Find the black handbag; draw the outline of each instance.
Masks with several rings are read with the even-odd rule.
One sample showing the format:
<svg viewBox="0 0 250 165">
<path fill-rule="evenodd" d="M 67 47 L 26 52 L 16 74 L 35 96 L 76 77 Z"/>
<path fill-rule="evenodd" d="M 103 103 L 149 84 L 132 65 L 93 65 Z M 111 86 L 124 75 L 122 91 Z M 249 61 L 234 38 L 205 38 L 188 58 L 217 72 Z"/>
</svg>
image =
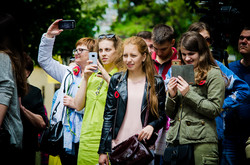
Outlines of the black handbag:
<svg viewBox="0 0 250 165">
<path fill-rule="evenodd" d="M 64 149 L 63 148 L 63 131 L 64 133 L 63 125 L 62 121 L 65 109 L 64 111 L 63 109 L 62 119 L 55 124 L 51 125 L 45 129 L 41 137 L 40 144 L 40 151 L 47 153 L 50 155 L 56 156 L 62 153 Z"/>
<path fill-rule="evenodd" d="M 113 151 L 109 156 L 109 158 L 111 162 L 111 164 L 128 165 L 145 165 L 149 163 L 153 160 L 153 156 L 152 154 L 146 145 L 144 145 L 144 143 L 139 141 L 137 135 L 133 135 L 128 139 L 125 141 L 124 141 L 115 147 L 114 146 Z"/>
<path fill-rule="evenodd" d="M 178 145 L 173 147 L 171 146 L 167 147 L 164 152 L 164 158 L 163 156 L 164 161 L 164 165 L 194 165 L 194 156 L 193 145 L 191 144 L 187 144 L 183 145 Z"/>
</svg>

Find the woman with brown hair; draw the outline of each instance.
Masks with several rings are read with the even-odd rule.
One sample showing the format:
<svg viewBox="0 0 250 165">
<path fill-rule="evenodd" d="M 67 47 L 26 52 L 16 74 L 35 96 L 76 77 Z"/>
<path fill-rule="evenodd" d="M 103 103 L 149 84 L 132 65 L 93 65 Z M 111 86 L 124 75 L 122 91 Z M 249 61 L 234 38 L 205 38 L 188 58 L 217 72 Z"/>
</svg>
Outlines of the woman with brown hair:
<svg viewBox="0 0 250 165">
<path fill-rule="evenodd" d="M 24 66 L 25 62 L 23 54 L 23 45 L 20 31 L 16 21 L 11 15 L 7 14 L 0 14 L 0 78 L 0 147 L 1 162 L 7 162 L 10 164 L 17 164 L 20 159 L 19 157 L 22 148 L 23 132 L 23 127 L 20 115 L 19 97 L 21 97 L 25 95 L 27 91 L 27 85 Z"/>
<path fill-rule="evenodd" d="M 111 147 L 112 148 L 136 134 L 138 134 L 138 140 L 149 140 L 154 132 L 156 132 L 166 124 L 166 121 L 164 109 L 164 105 L 166 96 L 164 82 L 162 78 L 156 74 L 146 43 L 142 38 L 133 36 L 124 41 L 123 61 L 127 68 L 125 72 L 120 72 L 111 77 L 106 103 L 104 115 L 104 119 L 100 144 L 98 154 L 99 152 L 99 165 L 109 164 L 107 153 L 112 153 Z M 143 129 L 144 121 L 147 120 L 146 125 Z M 148 116 L 146 120 L 145 117 L 148 109 Z"/>
<path fill-rule="evenodd" d="M 181 76 L 175 77 L 171 77 L 167 85 L 168 90 L 166 104 L 166 115 L 171 118 L 170 125 L 167 135 L 167 141 L 169 145 L 166 149 L 164 155 L 169 155 L 170 160 L 165 159 L 165 164 L 171 164 L 171 160 L 178 164 L 197 164 L 195 165 L 205 164 L 208 162 L 215 165 L 219 164 L 218 143 L 215 118 L 220 114 L 225 94 L 225 82 L 221 71 L 214 60 L 204 37 L 196 32 L 187 32 L 182 35 L 178 45 L 179 57 L 183 65 L 193 65 L 195 76 L 195 85 L 189 85 Z M 180 157 L 185 157 L 185 155 L 175 156 L 171 149 L 172 147 L 179 148 L 189 148 L 190 155 L 189 159 L 181 160 Z"/>
</svg>

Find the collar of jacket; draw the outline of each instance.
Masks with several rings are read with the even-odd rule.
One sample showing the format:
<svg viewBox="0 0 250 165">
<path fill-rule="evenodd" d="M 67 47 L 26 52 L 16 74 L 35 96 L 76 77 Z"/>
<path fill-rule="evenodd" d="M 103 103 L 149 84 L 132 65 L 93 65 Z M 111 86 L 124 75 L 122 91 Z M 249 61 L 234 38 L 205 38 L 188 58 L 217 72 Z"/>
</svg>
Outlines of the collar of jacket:
<svg viewBox="0 0 250 165">
<path fill-rule="evenodd" d="M 125 72 L 120 73 L 122 74 L 119 81 L 117 86 L 116 87 L 117 90 L 120 96 L 123 101 L 125 106 L 127 105 L 128 90 L 127 87 L 128 72 L 127 71 Z M 146 80 L 144 90 L 143 100 L 142 101 L 141 112 L 143 112 L 147 107 L 147 86 L 148 82 L 146 78 Z M 150 85 L 149 83 L 149 90 L 151 86 Z"/>
</svg>

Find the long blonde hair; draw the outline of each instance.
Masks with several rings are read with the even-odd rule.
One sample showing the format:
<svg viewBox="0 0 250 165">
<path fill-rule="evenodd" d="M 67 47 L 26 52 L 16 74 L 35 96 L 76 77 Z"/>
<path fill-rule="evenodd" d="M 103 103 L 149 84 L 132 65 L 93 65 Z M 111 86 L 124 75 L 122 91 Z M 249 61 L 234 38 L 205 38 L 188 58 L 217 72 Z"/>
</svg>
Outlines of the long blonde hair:
<svg viewBox="0 0 250 165">
<path fill-rule="evenodd" d="M 151 113 L 156 116 L 159 117 L 158 108 L 158 100 L 155 88 L 155 81 L 154 77 L 157 73 L 150 55 L 148 49 L 147 45 L 143 39 L 141 37 L 133 36 L 134 37 L 127 38 L 124 42 L 123 47 L 129 44 L 136 45 L 138 49 L 142 56 L 144 53 L 146 56 L 146 58 L 142 65 L 143 72 L 145 72 L 147 81 L 149 82 L 147 85 L 147 96 L 151 96 L 149 98 L 147 97 L 148 104 L 150 108 Z M 151 85 L 151 88 L 148 87 Z"/>
</svg>

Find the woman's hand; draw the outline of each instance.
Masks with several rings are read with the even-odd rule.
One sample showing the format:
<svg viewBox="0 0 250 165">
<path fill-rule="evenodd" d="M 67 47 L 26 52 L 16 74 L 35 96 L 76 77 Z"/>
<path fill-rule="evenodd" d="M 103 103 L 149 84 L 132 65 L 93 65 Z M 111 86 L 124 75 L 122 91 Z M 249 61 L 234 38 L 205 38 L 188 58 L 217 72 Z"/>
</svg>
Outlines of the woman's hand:
<svg viewBox="0 0 250 165">
<path fill-rule="evenodd" d="M 168 85 L 167 83 L 168 92 L 171 98 L 175 97 L 177 93 L 177 78 L 175 77 L 171 77 L 171 80 L 170 78 Z"/>
<path fill-rule="evenodd" d="M 97 65 L 91 63 L 93 62 L 90 60 L 88 60 L 87 63 L 88 65 L 85 67 L 84 72 L 84 77 L 87 81 L 88 79 L 92 74 L 93 72 L 94 74 L 94 70 L 98 69 Z"/>
<path fill-rule="evenodd" d="M 154 130 L 154 128 L 150 125 L 148 125 L 142 129 L 138 136 L 138 140 L 140 141 L 144 139 L 145 140 L 149 140 L 151 137 Z"/>
<path fill-rule="evenodd" d="M 103 78 L 109 85 L 110 78 L 111 78 L 107 72 L 103 67 L 99 61 L 97 61 L 98 67 L 99 71 L 100 69 L 101 74 L 97 74 L 97 76 Z"/>
<path fill-rule="evenodd" d="M 99 165 L 109 165 L 109 162 L 107 154 L 100 154 L 99 157 Z"/>
<path fill-rule="evenodd" d="M 182 95 L 183 96 L 187 95 L 186 94 L 189 90 L 189 84 L 180 76 L 178 76 L 177 80 L 178 84 L 177 82 L 177 87 L 180 92 Z"/>
<path fill-rule="evenodd" d="M 52 23 L 48 29 L 46 35 L 46 37 L 51 38 L 53 38 L 58 35 L 63 31 L 63 29 L 59 29 L 58 24 L 61 20 L 64 20 L 62 19 L 58 19 Z"/>
<path fill-rule="evenodd" d="M 74 103 L 74 98 L 70 97 L 72 96 L 65 95 L 63 99 L 63 104 L 68 107 L 75 109 L 76 109 L 76 107 Z"/>
</svg>

